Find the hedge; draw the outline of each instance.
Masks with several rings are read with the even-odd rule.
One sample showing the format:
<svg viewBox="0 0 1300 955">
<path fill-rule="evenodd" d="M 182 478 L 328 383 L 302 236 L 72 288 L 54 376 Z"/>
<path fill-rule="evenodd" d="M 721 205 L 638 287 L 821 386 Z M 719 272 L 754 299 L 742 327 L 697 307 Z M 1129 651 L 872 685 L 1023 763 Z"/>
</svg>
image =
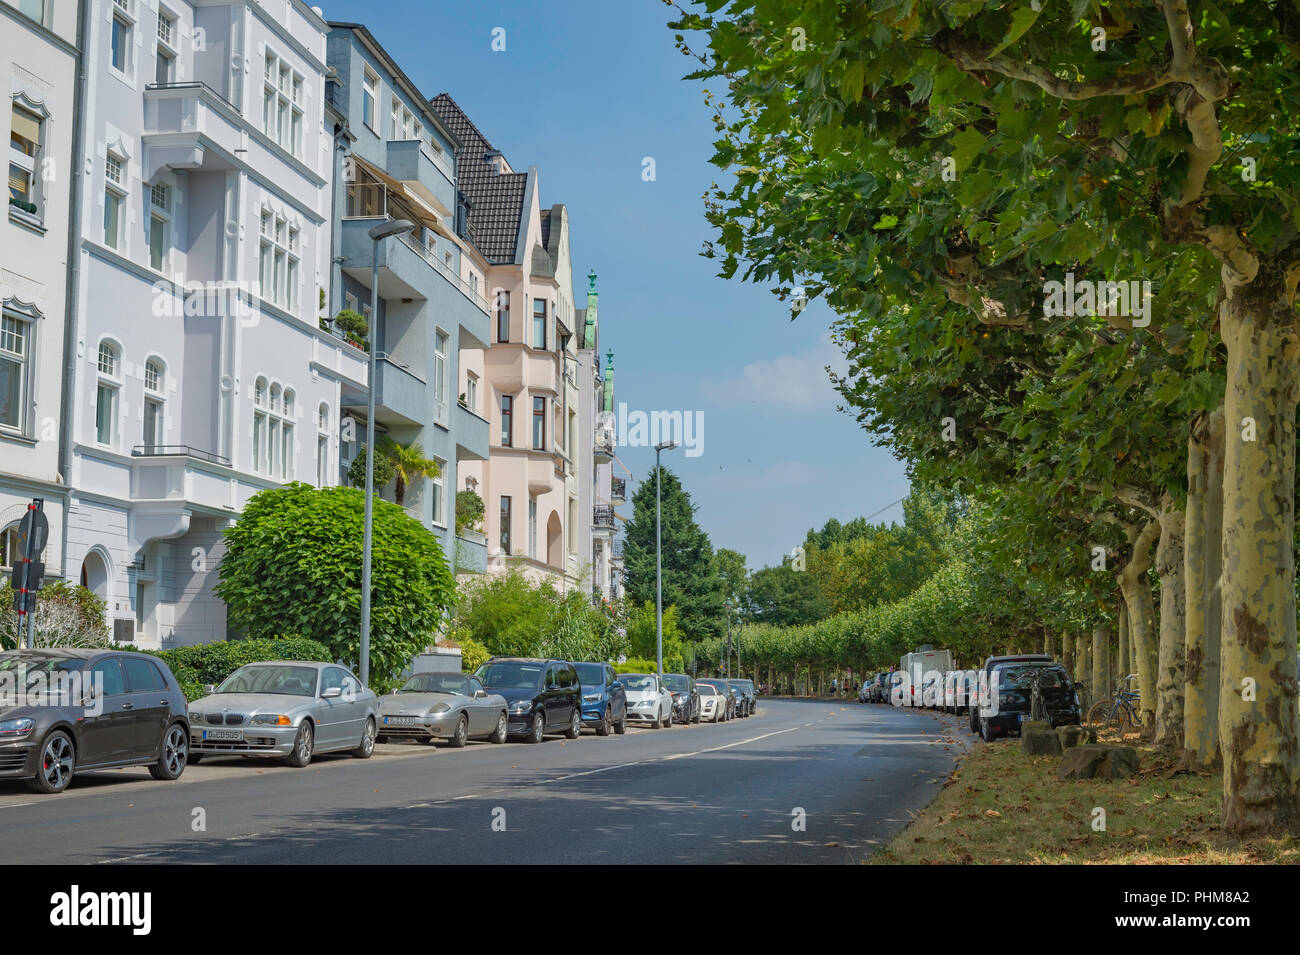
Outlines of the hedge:
<svg viewBox="0 0 1300 955">
<path fill-rule="evenodd" d="M 318 641 L 297 637 L 274 638 L 227 641 L 182 647 L 159 651 L 139 650 L 162 659 L 172 671 L 187 699 L 191 701 L 203 696 L 203 685 L 218 684 L 240 667 L 249 663 L 288 660 L 319 662 L 334 662 L 328 649 Z"/>
</svg>

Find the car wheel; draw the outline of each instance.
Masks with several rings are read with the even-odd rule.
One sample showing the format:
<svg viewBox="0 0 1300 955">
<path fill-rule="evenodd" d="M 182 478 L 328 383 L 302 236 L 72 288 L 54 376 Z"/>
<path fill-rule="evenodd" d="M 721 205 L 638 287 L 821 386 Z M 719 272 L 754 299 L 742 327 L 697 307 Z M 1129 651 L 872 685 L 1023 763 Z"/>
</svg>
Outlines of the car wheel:
<svg viewBox="0 0 1300 955">
<path fill-rule="evenodd" d="M 449 739 L 448 743 L 451 747 L 458 748 L 462 748 L 466 745 L 468 738 L 468 720 L 466 715 L 462 713 L 458 719 L 454 733 Z"/>
<path fill-rule="evenodd" d="M 626 710 L 623 716 L 615 725 L 614 728 L 615 733 L 619 735 L 623 735 L 626 733 L 627 723 Z"/>
<path fill-rule="evenodd" d="M 506 712 L 502 711 L 499 715 L 495 730 L 489 738 L 490 742 L 497 744 L 505 743 L 508 735 L 508 720 Z"/>
<path fill-rule="evenodd" d="M 358 747 L 351 753 L 356 759 L 369 759 L 373 753 L 377 736 L 375 719 L 367 718 L 362 737 Z"/>
<path fill-rule="evenodd" d="M 671 728 L 674 723 L 674 716 L 672 710 L 670 708 L 666 717 L 665 728 Z"/>
<path fill-rule="evenodd" d="M 990 720 L 986 720 L 981 721 L 980 732 L 981 738 L 986 742 L 992 742 L 996 740 L 999 734 L 994 728 Z"/>
<path fill-rule="evenodd" d="M 969 727 L 972 732 L 979 732 L 979 719 L 978 708 L 972 705 L 969 709 Z"/>
<path fill-rule="evenodd" d="M 702 717 L 700 710 L 697 708 L 692 719 L 690 722 L 697 724 L 701 723 Z"/>
<path fill-rule="evenodd" d="M 602 720 L 596 728 L 597 735 L 602 737 L 611 735 L 613 727 L 612 714 L 611 709 L 607 706 Z"/>
<path fill-rule="evenodd" d="M 174 780 L 181 775 L 187 762 L 188 746 L 188 734 L 182 724 L 174 723 L 168 729 L 164 737 L 161 758 L 157 763 L 150 765 L 149 770 L 152 777 L 157 780 Z"/>
<path fill-rule="evenodd" d="M 75 751 L 70 737 L 64 731 L 58 730 L 49 734 L 42 745 L 36 776 L 26 782 L 27 787 L 34 791 L 46 794 L 55 794 L 63 791 L 70 784 L 75 768 Z"/>
<path fill-rule="evenodd" d="M 291 754 L 286 759 L 288 765 L 299 768 L 306 767 L 311 762 L 314 746 L 314 731 L 311 723 L 304 720 L 300 727 L 295 740 Z"/>
<path fill-rule="evenodd" d="M 533 744 L 542 743 L 544 736 L 544 715 L 540 712 L 535 712 L 530 727 L 530 731 L 526 738 L 529 743 Z"/>
<path fill-rule="evenodd" d="M 566 738 L 570 740 L 575 740 L 580 737 L 581 729 L 581 721 L 579 708 L 575 707 L 572 714 L 570 726 L 565 734 Z"/>
</svg>

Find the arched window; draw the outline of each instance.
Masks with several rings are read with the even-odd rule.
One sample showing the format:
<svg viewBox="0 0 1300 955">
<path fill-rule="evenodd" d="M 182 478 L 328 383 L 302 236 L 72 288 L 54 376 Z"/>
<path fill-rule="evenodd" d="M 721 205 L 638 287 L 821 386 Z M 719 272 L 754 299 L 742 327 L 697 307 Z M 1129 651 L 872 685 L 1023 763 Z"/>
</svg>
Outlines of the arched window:
<svg viewBox="0 0 1300 955">
<path fill-rule="evenodd" d="M 317 449 L 317 487 L 325 487 L 330 485 L 329 474 L 329 434 L 330 430 L 329 407 L 327 403 L 323 402 L 318 406 L 318 432 L 316 445 Z"/>
<path fill-rule="evenodd" d="M 0 531 L 0 571 L 5 577 L 9 576 L 15 563 L 23 556 L 19 553 L 19 525 L 15 523 Z"/>
<path fill-rule="evenodd" d="M 145 447 L 156 448 L 165 445 L 165 373 L 163 364 L 159 359 L 151 358 L 145 362 L 144 373 L 143 436 Z"/>
<path fill-rule="evenodd" d="M 97 358 L 96 425 L 96 440 L 98 444 L 110 447 L 115 446 L 117 435 L 117 422 L 121 382 L 120 378 L 121 360 L 120 350 L 113 342 L 101 341 L 98 347 Z"/>
<path fill-rule="evenodd" d="M 267 401 L 268 383 L 266 379 L 259 377 L 256 381 L 254 389 L 253 444 L 253 472 L 258 473 L 267 473 L 268 467 L 266 445 L 268 429 Z"/>
<path fill-rule="evenodd" d="M 281 481 L 293 480 L 294 475 L 293 435 L 295 404 L 295 394 L 293 390 L 259 377 L 254 386 L 253 471 Z"/>
</svg>

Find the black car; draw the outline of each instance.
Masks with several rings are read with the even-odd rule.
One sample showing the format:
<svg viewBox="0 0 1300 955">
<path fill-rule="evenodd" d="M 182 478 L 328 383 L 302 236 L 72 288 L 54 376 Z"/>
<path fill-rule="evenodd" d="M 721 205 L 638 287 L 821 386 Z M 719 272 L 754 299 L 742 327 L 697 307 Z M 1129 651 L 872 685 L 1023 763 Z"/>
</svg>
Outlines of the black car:
<svg viewBox="0 0 1300 955">
<path fill-rule="evenodd" d="M 174 780 L 181 775 L 187 763 L 189 734 L 186 699 L 170 669 L 158 659 L 142 654 L 102 650 L 49 648 L 0 652 L 0 673 L 4 673 L 4 698 L 0 706 L 0 778 L 22 779 L 32 791 L 50 794 L 64 791 L 76 772 L 146 764 L 155 780 Z"/>
<path fill-rule="evenodd" d="M 662 682 L 672 695 L 673 701 L 673 717 L 675 722 L 686 723 L 700 723 L 701 703 L 699 694 L 694 680 L 688 675 L 684 674 L 671 673 L 663 675 Z"/>
<path fill-rule="evenodd" d="M 994 668 L 1001 664 L 1020 663 L 1048 663 L 1055 662 L 1051 656 L 1046 654 L 1020 654 L 1016 655 L 1007 655 L 991 656 L 986 659 L 982 668 L 984 684 L 987 686 Z M 969 727 L 972 732 L 979 732 L 979 698 L 974 698 L 968 708 L 969 722 Z M 974 690 L 978 695 L 979 689 L 978 683 Z"/>
<path fill-rule="evenodd" d="M 728 684 L 737 695 L 737 713 L 742 717 L 752 716 L 756 709 L 756 698 L 752 681 L 745 679 L 732 679 L 727 681 Z"/>
<path fill-rule="evenodd" d="M 706 683 L 712 686 L 727 699 L 723 720 L 734 718 L 738 713 L 739 705 L 739 699 L 735 691 L 725 679 L 714 678 L 698 679 L 696 683 Z"/>
<path fill-rule="evenodd" d="M 503 696 L 507 701 L 508 735 L 534 743 L 540 743 L 546 733 L 561 733 L 571 740 L 579 737 L 582 723 L 581 700 L 582 689 L 578 673 L 572 664 L 564 660 L 536 658 L 502 658 L 491 658 L 476 670 L 475 675 L 487 691 Z"/>
<path fill-rule="evenodd" d="M 1051 726 L 1076 725 L 1082 723 L 1082 711 L 1074 682 L 1063 665 L 1053 662 L 1032 661 L 1026 662 L 997 664 L 992 671 L 997 679 L 997 706 L 977 706 L 980 736 L 989 743 L 1002 735 L 1020 733 L 1020 724 L 1030 718 L 1034 682 L 1038 683 Z"/>
</svg>

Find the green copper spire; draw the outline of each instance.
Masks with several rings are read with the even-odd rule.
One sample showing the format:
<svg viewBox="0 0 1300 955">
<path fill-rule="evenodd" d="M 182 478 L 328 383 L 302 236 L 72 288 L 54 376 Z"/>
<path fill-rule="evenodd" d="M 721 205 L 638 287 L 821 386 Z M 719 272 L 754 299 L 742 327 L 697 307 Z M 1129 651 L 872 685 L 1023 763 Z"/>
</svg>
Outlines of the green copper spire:
<svg viewBox="0 0 1300 955">
<path fill-rule="evenodd" d="M 608 412 L 613 412 L 614 388 L 614 378 L 613 355 L 612 349 L 607 352 L 607 360 L 604 378 L 604 386 L 602 406 L 602 410 Z"/>
<path fill-rule="evenodd" d="M 595 349 L 598 317 L 598 294 L 596 290 L 596 280 L 597 276 L 594 269 L 588 273 L 589 285 L 587 296 L 587 304 L 584 327 L 582 335 L 582 347 L 588 349 Z"/>
</svg>

